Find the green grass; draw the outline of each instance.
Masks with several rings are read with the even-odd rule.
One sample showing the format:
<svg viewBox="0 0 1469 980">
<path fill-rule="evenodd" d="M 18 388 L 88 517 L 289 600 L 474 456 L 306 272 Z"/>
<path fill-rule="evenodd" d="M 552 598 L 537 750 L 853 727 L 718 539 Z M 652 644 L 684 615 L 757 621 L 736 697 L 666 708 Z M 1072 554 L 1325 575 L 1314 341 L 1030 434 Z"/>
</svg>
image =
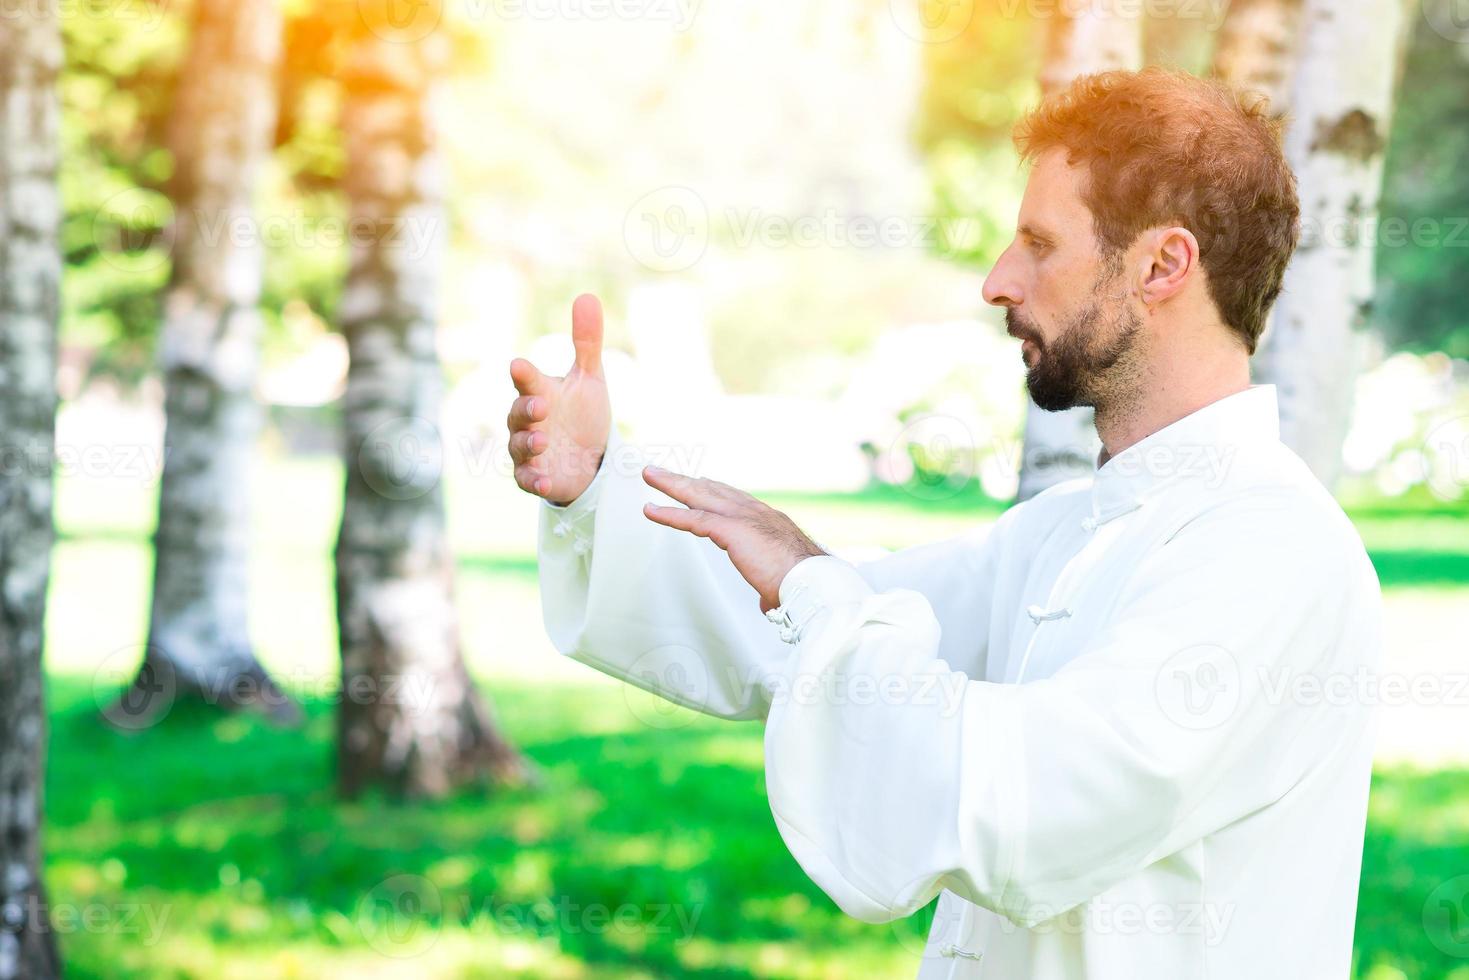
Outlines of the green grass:
<svg viewBox="0 0 1469 980">
<path fill-rule="evenodd" d="M 331 705 L 314 702 L 305 732 L 279 732 L 248 720 L 181 708 L 160 728 L 129 738 L 109 732 L 97 720 L 90 691 L 72 682 L 54 682 L 49 850 L 50 882 L 56 901 L 115 908 L 149 904 L 165 926 L 157 936 L 139 915 L 139 934 L 77 932 L 63 938 L 73 976 L 321 976 L 348 970 L 354 975 L 535 976 L 697 976 L 818 975 L 863 962 L 901 975 L 911 956 L 897 938 L 914 934 L 846 920 L 806 879 L 780 842 L 765 807 L 758 730 L 675 712 L 662 729 L 646 726 L 617 690 L 500 686 L 496 697 L 504 723 L 542 772 L 539 789 L 497 794 L 470 792 L 437 804 L 338 803 L 330 794 Z M 390 934 L 376 928 L 370 914 L 402 875 L 431 900 Z M 599 907 L 624 916 L 614 928 L 595 918 Z"/>
<path fill-rule="evenodd" d="M 537 765 L 545 781 L 539 788 L 505 793 L 467 791 L 440 803 L 338 802 L 331 793 L 332 693 L 336 669 L 329 558 L 340 483 L 329 461 L 269 461 L 257 502 L 252 624 L 263 660 L 308 700 L 309 724 L 294 732 L 181 704 L 153 730 L 129 736 L 103 726 L 96 712 L 140 654 L 148 578 L 152 488 L 63 482 L 50 618 L 51 745 L 48 784 L 47 873 L 69 971 L 73 977 L 910 977 L 916 972 L 926 918 L 876 927 L 845 918 L 800 871 L 775 832 L 764 796 L 760 729 L 671 709 L 559 658 L 543 638 L 535 589 L 533 504 L 496 479 L 450 481 L 465 647 L 509 734 Z M 1469 771 L 1392 768 L 1376 774 L 1358 920 L 1358 977 L 1364 980 L 1469 980 L 1469 917 L 1445 919 L 1469 874 Z M 1462 509 L 1423 503 L 1366 504 L 1352 509 L 1399 618 L 1424 631 L 1409 644 L 1461 642 L 1469 587 L 1469 524 Z M 931 501 L 892 489 L 854 496 L 776 495 L 769 497 L 828 545 L 873 543 L 896 546 L 952 534 L 997 512 L 982 499 Z"/>
<path fill-rule="evenodd" d="M 331 705 L 313 702 L 305 732 L 281 732 L 250 720 L 182 707 L 161 727 L 129 738 L 99 723 L 90 690 L 76 681 L 54 681 L 48 866 L 54 901 L 102 917 L 107 929 L 77 929 L 61 938 L 74 977 L 452 976 L 457 977 L 908 977 L 916 971 L 926 917 L 888 926 L 869 926 L 843 917 L 800 871 L 780 841 L 765 806 L 759 729 L 672 711 L 658 728 L 644 723 L 649 705 L 631 703 L 615 688 L 496 686 L 502 721 L 544 775 L 539 789 L 496 794 L 467 792 L 441 804 L 338 803 L 330 794 Z M 1358 924 L 1359 977 L 1469 977 L 1462 934 L 1425 924 L 1425 909 L 1436 888 L 1465 870 L 1469 846 L 1469 773 L 1392 771 L 1375 778 Z M 408 910 L 386 930 L 371 914 L 384 908 Z M 425 903 L 411 906 L 393 890 L 404 884 Z M 594 910 L 621 915 L 609 926 Z"/>
</svg>

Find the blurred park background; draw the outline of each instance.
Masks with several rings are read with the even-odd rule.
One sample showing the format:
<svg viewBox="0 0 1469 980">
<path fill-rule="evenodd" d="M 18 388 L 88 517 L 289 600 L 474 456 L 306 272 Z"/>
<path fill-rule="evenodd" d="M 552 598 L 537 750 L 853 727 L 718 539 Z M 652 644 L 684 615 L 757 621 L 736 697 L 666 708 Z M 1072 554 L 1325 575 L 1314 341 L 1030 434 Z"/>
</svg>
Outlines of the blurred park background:
<svg viewBox="0 0 1469 980">
<path fill-rule="evenodd" d="M 1148 61 L 1258 84 L 1299 127 L 1327 118 L 1343 92 L 1368 104 L 1366 133 L 1333 158 L 1305 133 L 1296 148 L 1311 258 L 1288 286 L 1281 315 L 1321 319 L 1316 348 L 1263 350 L 1262 378 L 1291 388 L 1300 450 L 1337 492 L 1373 555 L 1386 595 L 1391 685 L 1373 689 L 1382 717 L 1357 925 L 1357 976 L 1366 980 L 1469 979 L 1469 167 L 1469 11 L 1452 0 L 1187 0 L 1102 4 L 1102 15 L 1056 0 L 237 0 L 19 0 L 0 6 L 12 26 L 49 6 L 65 61 L 34 75 L 59 99 L 60 287 L 55 364 L 54 544 L 45 614 L 44 874 L 61 962 L 74 977 L 909 977 L 917 971 L 927 920 L 872 927 L 843 917 L 784 851 L 763 798 L 760 730 L 671 709 L 557 656 L 542 631 L 536 577 L 537 501 L 516 489 L 504 443 L 513 355 L 559 373 L 570 364 L 569 305 L 578 292 L 598 292 L 609 310 L 607 367 L 618 426 L 633 440 L 683 448 L 685 468 L 759 493 L 827 546 L 853 558 L 957 534 L 994 521 L 1036 470 L 1085 466 L 1085 442 L 1029 449 L 1021 356 L 979 294 L 986 268 L 1008 243 L 1023 182 L 1008 130 L 1059 73 Z M 441 691 L 457 690 L 449 740 L 416 729 Z M 403 699 L 344 697 L 344 678 L 406 682 Z M 1095 15 L 1131 21 L 1106 36 L 1085 34 Z"/>
</svg>

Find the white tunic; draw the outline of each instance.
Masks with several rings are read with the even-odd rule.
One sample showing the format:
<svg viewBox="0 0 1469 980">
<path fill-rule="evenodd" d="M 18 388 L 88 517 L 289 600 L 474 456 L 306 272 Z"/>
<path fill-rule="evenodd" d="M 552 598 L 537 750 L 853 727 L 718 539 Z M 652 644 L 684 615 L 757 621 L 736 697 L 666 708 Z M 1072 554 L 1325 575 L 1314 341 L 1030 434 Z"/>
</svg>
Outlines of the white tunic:
<svg viewBox="0 0 1469 980">
<path fill-rule="evenodd" d="M 804 559 L 780 583 L 780 608 L 762 616 L 757 595 L 713 542 L 648 521 L 642 503 L 671 501 L 640 478 L 646 454 L 615 434 L 594 484 L 570 506 L 541 508 L 540 576 L 545 624 L 558 651 L 669 699 L 724 718 L 763 719 L 769 802 L 781 836 L 805 871 L 848 914 L 875 923 L 909 915 L 940 895 L 920 978 L 1159 978 L 1348 977 L 1372 753 L 1371 699 L 1361 695 L 1381 660 L 1381 596 L 1374 570 L 1351 523 L 1302 462 L 1279 442 L 1275 388 L 1255 385 L 1167 426 L 1108 461 L 1093 478 L 1062 484 L 1006 512 L 992 528 L 854 565 L 829 556 Z"/>
</svg>

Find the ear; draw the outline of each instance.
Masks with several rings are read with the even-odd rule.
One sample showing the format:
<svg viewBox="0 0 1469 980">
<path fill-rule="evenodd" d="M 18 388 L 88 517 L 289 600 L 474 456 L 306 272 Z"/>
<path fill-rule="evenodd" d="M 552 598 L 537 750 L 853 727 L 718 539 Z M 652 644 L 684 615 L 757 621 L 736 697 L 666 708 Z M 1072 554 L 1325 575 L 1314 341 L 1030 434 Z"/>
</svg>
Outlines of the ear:
<svg viewBox="0 0 1469 980">
<path fill-rule="evenodd" d="M 1151 307 L 1166 301 L 1183 290 L 1189 279 L 1200 268 L 1200 252 L 1196 236 L 1186 228 L 1174 226 L 1162 229 L 1154 233 L 1152 248 L 1144 255 L 1144 268 L 1140 286 L 1141 298 L 1146 306 Z"/>
</svg>

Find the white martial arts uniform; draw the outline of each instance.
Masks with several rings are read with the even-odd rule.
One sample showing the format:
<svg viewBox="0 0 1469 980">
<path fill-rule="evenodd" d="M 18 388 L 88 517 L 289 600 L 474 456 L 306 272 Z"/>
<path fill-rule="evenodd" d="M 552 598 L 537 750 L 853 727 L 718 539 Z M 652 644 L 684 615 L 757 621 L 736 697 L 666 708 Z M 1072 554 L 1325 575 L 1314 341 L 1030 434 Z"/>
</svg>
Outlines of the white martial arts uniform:
<svg viewBox="0 0 1469 980">
<path fill-rule="evenodd" d="M 780 608 L 762 616 L 756 594 L 713 542 L 652 523 L 640 511 L 644 501 L 672 502 L 641 479 L 644 451 L 613 434 L 594 484 L 569 507 L 541 507 L 540 576 L 545 624 L 558 651 L 699 711 L 734 719 L 764 719 L 768 798 L 779 832 L 805 871 L 846 913 L 874 923 L 908 915 L 941 896 L 918 976 L 928 978 L 1167 980 L 1347 977 L 1349 970 L 1371 763 L 1371 682 L 1381 660 L 1381 596 L 1374 570 L 1351 523 L 1303 463 L 1280 443 L 1275 388 L 1255 385 L 1170 424 L 1107 462 L 1093 478 L 1062 484 L 1006 512 L 992 528 L 854 565 L 832 556 L 803 559 L 779 585 Z"/>
</svg>

